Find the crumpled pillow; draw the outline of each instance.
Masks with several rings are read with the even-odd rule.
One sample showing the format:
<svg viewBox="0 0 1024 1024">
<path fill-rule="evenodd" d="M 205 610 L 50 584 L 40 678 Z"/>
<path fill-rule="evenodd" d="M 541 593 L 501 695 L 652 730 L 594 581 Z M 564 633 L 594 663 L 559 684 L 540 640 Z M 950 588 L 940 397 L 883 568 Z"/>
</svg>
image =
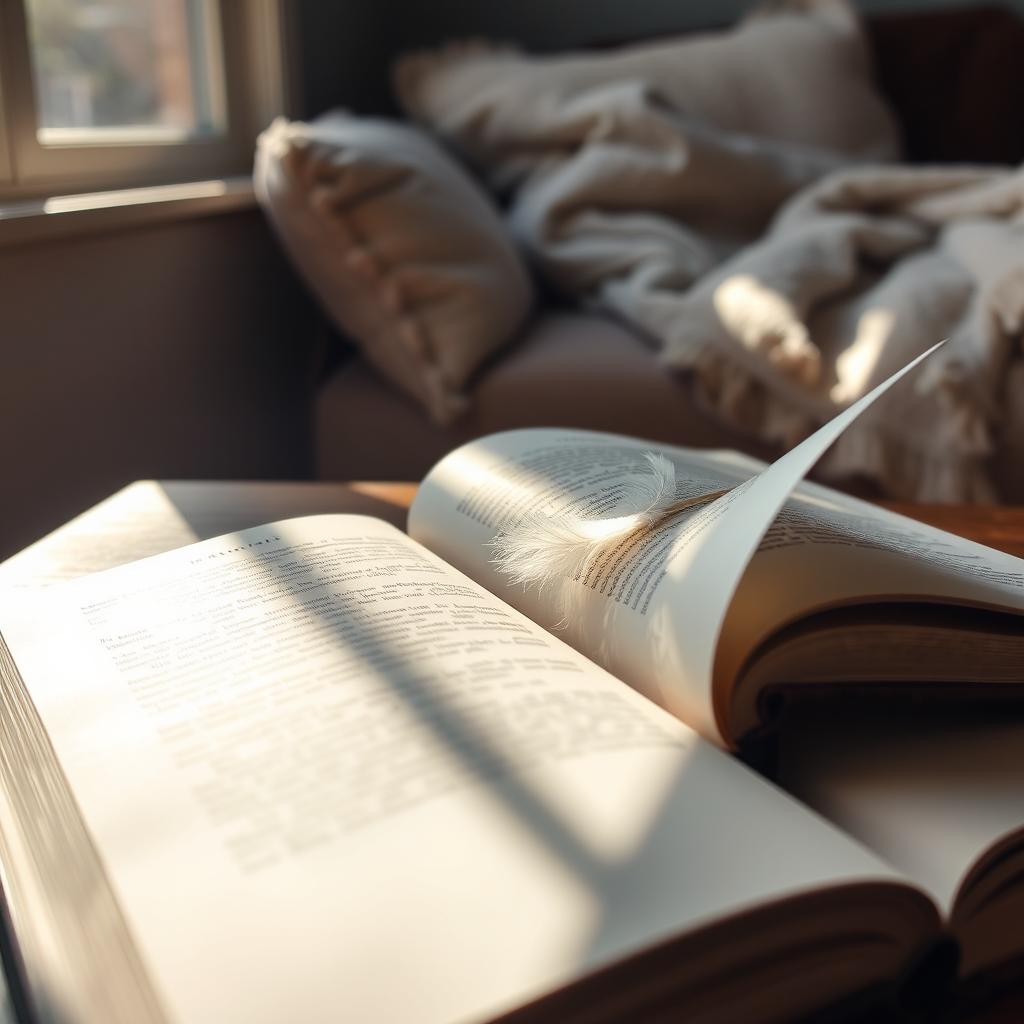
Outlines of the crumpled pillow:
<svg viewBox="0 0 1024 1024">
<path fill-rule="evenodd" d="M 477 185 L 431 138 L 410 125 L 334 112 L 307 124 L 278 118 L 258 139 L 254 174 L 256 194 L 289 256 L 332 320 L 360 346 L 367 359 L 409 395 L 418 400 L 438 423 L 452 422 L 467 406 L 465 386 L 481 362 L 517 334 L 533 302 L 532 282 L 495 209 Z"/>
<path fill-rule="evenodd" d="M 898 158 L 900 147 L 898 124 L 873 85 L 868 48 L 855 12 L 842 0 L 785 0 L 762 6 L 732 29 L 611 50 L 552 56 L 533 56 L 479 42 L 451 45 L 434 52 L 410 54 L 394 65 L 394 86 L 405 111 L 452 142 L 489 173 L 493 186 L 503 190 L 516 186 L 551 157 L 547 151 L 530 154 L 530 139 L 545 134 L 544 125 L 562 118 L 577 98 L 626 83 L 645 89 L 674 113 L 728 132 L 832 151 L 859 160 L 885 161 Z"/>
</svg>

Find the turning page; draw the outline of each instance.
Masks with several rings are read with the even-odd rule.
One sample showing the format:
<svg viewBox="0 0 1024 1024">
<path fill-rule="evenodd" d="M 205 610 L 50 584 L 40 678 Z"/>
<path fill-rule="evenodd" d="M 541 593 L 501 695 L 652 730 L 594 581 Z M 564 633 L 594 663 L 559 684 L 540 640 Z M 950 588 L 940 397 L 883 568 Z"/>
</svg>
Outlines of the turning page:
<svg viewBox="0 0 1024 1024">
<path fill-rule="evenodd" d="M 606 519 L 623 515 L 629 477 L 646 471 L 639 454 L 651 444 L 573 431 L 514 431 L 473 442 L 443 459 L 426 478 L 410 511 L 409 533 L 549 627 L 556 627 L 563 619 L 571 643 L 718 744 L 728 746 L 732 739 L 723 729 L 713 685 L 719 637 L 732 599 L 751 557 L 788 496 L 834 440 L 869 405 L 935 349 L 920 356 L 770 466 L 745 480 L 741 469 L 725 494 L 686 517 L 645 532 L 601 562 L 604 577 L 578 582 L 556 581 L 556 587 L 574 589 L 571 607 L 551 601 L 543 592 L 522 592 L 503 581 L 490 562 L 493 539 L 532 507 L 548 507 L 554 516 Z M 690 451 L 686 456 L 692 467 L 685 488 L 721 490 L 722 462 Z"/>
</svg>

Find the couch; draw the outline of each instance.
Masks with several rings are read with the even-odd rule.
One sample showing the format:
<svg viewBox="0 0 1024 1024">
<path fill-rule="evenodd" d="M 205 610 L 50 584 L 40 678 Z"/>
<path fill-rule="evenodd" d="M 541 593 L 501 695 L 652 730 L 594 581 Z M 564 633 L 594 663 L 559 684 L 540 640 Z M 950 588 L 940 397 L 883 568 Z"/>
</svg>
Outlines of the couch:
<svg viewBox="0 0 1024 1024">
<path fill-rule="evenodd" d="M 727 426 L 703 407 L 684 376 L 670 374 L 658 362 L 646 340 L 629 327 L 606 315 L 574 308 L 556 296 L 544 295 L 520 337 L 488 359 L 472 381 L 470 409 L 448 425 L 432 422 L 418 405 L 394 388 L 342 338 L 325 333 L 314 414 L 315 466 L 319 479 L 416 479 L 451 447 L 480 434 L 528 425 L 566 426 L 627 433 L 680 445 L 736 448 L 767 459 L 779 455 L 778 448 Z M 987 162 L 1017 164 L 1024 158 L 1024 125 L 1019 116 L 1019 100 L 1024 94 L 1024 25 L 1014 14 L 996 7 L 871 16 L 865 21 L 879 87 L 895 112 L 903 133 L 906 158 L 913 162 Z M 1004 501 L 1024 502 L 1024 409 L 1013 408 L 1003 424 L 993 471 Z M 1019 361 L 1013 373 L 1024 374 Z"/>
</svg>

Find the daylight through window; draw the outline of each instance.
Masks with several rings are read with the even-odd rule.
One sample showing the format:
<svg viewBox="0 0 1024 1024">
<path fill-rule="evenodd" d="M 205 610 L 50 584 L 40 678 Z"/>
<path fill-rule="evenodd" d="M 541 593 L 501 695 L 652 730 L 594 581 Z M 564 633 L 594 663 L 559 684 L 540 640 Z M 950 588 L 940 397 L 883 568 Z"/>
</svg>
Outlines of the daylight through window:
<svg viewBox="0 0 1024 1024">
<path fill-rule="evenodd" d="M 118 189 L 137 185 L 168 184 L 248 173 L 255 134 L 283 109 L 284 32 L 283 0 L 0 0 L 0 200 Z"/>
<path fill-rule="evenodd" d="M 41 143 L 93 142 L 150 136 L 171 139 L 212 134 L 222 128 L 223 71 L 212 59 L 220 46 L 211 46 L 219 33 L 215 10 L 196 0 L 27 0 L 27 10 L 38 119 L 37 136 Z"/>
</svg>

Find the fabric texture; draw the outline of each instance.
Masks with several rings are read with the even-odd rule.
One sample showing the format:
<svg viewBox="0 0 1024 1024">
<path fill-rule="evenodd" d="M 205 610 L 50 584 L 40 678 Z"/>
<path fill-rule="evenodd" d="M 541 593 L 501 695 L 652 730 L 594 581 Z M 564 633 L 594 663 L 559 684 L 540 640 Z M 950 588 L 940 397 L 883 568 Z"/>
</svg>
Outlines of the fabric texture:
<svg viewBox="0 0 1024 1024">
<path fill-rule="evenodd" d="M 608 134 L 588 116 L 592 102 L 577 112 L 576 101 L 625 84 L 688 120 L 708 123 L 726 132 L 827 149 L 862 159 L 885 160 L 899 155 L 898 132 L 894 118 L 871 84 L 869 55 L 857 18 L 843 0 L 765 4 L 733 29 L 616 49 L 556 56 L 528 56 L 513 49 L 481 43 L 453 44 L 438 51 L 408 55 L 396 63 L 393 77 L 398 96 L 406 111 L 450 140 L 490 171 L 498 186 L 508 186 L 547 162 L 551 152 L 528 150 L 538 139 L 558 138 L 567 145 L 577 141 L 581 118 L 591 126 L 591 134 Z"/>
<path fill-rule="evenodd" d="M 781 202 L 806 184 L 854 160 L 888 160 L 900 154 L 897 121 L 874 89 L 868 54 L 859 20 L 843 0 L 793 0 L 764 6 L 731 30 L 606 51 L 540 58 L 481 43 L 458 44 L 401 58 L 394 67 L 395 89 L 406 112 L 441 135 L 479 167 L 498 193 L 508 195 L 510 225 L 547 278 L 568 293 L 602 301 L 603 282 L 630 279 L 641 288 L 656 281 L 683 288 L 763 231 Z"/>
<path fill-rule="evenodd" d="M 408 394 L 416 398 L 439 424 L 454 420 L 467 406 L 465 386 L 479 365 L 517 333 L 532 307 L 532 282 L 487 194 L 432 140 L 413 126 L 334 113 L 308 124 L 277 119 L 259 138 L 254 172 L 257 195 L 291 259 L 336 325 L 358 343 L 369 360 Z"/>
<path fill-rule="evenodd" d="M 1006 168 L 888 166 L 898 154 L 896 122 L 875 92 L 858 19 L 841 0 L 776 3 L 728 33 L 604 54 L 541 59 L 475 45 L 407 58 L 395 69 L 398 91 L 408 110 L 462 148 L 508 196 L 508 222 L 546 277 L 571 297 L 622 318 L 660 350 L 663 365 L 693 378 L 698 396 L 719 421 L 771 446 L 789 447 L 921 351 L 948 335 L 951 341 L 916 381 L 881 401 L 846 434 L 820 466 L 820 474 L 839 483 L 868 481 L 890 496 L 920 500 L 981 501 L 995 497 L 990 460 L 1009 400 L 1006 374 L 1021 337 L 1022 252 L 1021 175 Z"/>
<path fill-rule="evenodd" d="M 694 370 L 707 400 L 730 422 L 783 445 L 790 445 L 940 339 L 950 339 L 919 373 L 915 383 L 881 399 L 849 429 L 819 465 L 819 474 L 831 479 L 870 478 L 892 496 L 928 501 L 994 501 L 990 464 L 1007 407 L 1024 405 L 1024 394 L 1008 375 L 1024 331 L 1024 171 L 992 168 L 872 167 L 837 172 L 801 193 L 783 208 L 766 237 L 708 275 L 686 294 L 672 298 L 671 327 L 663 333 L 665 365 Z M 664 297 L 634 296 L 628 314 L 639 322 L 665 323 Z"/>
<path fill-rule="evenodd" d="M 899 152 L 896 122 L 874 89 L 859 20 L 842 0 L 819 0 L 815 3 L 778 4 L 754 14 L 729 31 L 607 52 L 559 57 L 530 57 L 474 43 L 402 58 L 395 67 L 396 89 L 406 109 L 468 155 L 508 197 L 507 221 L 546 278 L 567 294 L 628 315 L 628 293 L 680 292 L 764 231 L 780 204 L 801 188 L 856 159 L 894 158 Z"/>
<path fill-rule="evenodd" d="M 467 414 L 448 426 L 426 423 L 419 409 L 358 358 L 345 361 L 318 392 L 316 402 L 316 474 L 324 479 L 418 479 L 447 452 L 473 438 L 490 433 L 542 424 L 629 434 L 667 443 L 695 447 L 741 448 L 767 459 L 780 455 L 777 449 L 750 443 L 739 433 L 698 410 L 689 383 L 663 371 L 638 333 L 601 315 L 549 310 L 537 316 L 501 357 L 484 367 L 474 383 L 474 404 Z M 375 424 L 368 437 L 366 423 Z"/>
<path fill-rule="evenodd" d="M 782 454 L 778 447 L 760 443 L 702 410 L 694 395 L 694 383 L 677 374 L 665 373 L 636 331 L 604 317 L 586 313 L 542 312 L 502 354 L 483 369 L 474 383 L 474 406 L 456 423 L 444 426 L 426 421 L 420 409 L 359 358 L 345 360 L 317 392 L 315 409 L 316 475 L 324 479 L 420 479 L 436 460 L 458 445 L 483 434 L 540 424 L 623 433 L 690 447 L 736 449 L 770 460 Z M 1024 504 L 1024 403 L 1011 407 L 997 445 L 995 472 L 1005 500 Z M 1017 395 L 1024 398 L 1024 363 L 1019 360 L 1010 376 Z M 877 490 L 867 487 L 860 493 L 877 497 Z"/>
</svg>

